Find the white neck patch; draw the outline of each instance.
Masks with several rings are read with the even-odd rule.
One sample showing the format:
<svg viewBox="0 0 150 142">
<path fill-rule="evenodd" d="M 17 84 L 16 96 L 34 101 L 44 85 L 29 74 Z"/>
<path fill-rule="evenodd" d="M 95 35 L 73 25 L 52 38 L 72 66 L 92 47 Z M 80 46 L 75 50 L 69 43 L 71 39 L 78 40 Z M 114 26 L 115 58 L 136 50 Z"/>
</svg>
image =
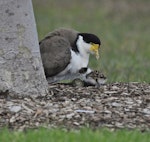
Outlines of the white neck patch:
<svg viewBox="0 0 150 142">
<path fill-rule="evenodd" d="M 77 47 L 82 57 L 83 56 L 89 56 L 90 52 L 90 50 L 91 44 L 87 43 L 84 41 L 82 36 L 80 34 L 77 40 L 77 44 L 76 42 L 77 46 Z"/>
</svg>

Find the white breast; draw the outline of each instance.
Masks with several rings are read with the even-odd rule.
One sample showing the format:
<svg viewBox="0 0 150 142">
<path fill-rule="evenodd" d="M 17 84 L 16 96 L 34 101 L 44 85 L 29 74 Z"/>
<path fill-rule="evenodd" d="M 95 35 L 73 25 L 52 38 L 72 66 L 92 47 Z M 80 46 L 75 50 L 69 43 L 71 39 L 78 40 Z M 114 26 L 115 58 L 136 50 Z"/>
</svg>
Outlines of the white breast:
<svg viewBox="0 0 150 142">
<path fill-rule="evenodd" d="M 63 71 L 58 75 L 64 75 L 68 73 L 68 71 L 71 75 L 72 74 L 78 73 L 81 68 L 86 67 L 87 67 L 89 60 L 89 54 L 88 56 L 84 56 L 84 57 L 79 54 L 74 52 L 74 51 L 71 50 L 71 61 L 70 62 L 64 71 Z"/>
<path fill-rule="evenodd" d="M 75 73 L 79 71 L 81 68 L 86 67 L 87 67 L 89 60 L 89 56 L 85 57 L 84 57 L 79 54 L 72 51 L 71 52 L 71 57 L 72 57 L 71 61 L 69 65 L 70 65 L 70 71 L 71 73 Z"/>
</svg>

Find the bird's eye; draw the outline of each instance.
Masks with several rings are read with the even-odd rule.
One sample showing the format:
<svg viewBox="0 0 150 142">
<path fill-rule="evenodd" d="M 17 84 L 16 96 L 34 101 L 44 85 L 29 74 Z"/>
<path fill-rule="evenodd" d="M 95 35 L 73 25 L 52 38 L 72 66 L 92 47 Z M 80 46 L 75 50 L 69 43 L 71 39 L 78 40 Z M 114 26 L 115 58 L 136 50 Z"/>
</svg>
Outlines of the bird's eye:
<svg viewBox="0 0 150 142">
<path fill-rule="evenodd" d="M 92 42 L 89 43 L 93 46 L 97 45 L 95 46 L 98 46 L 98 50 L 100 47 L 100 45 Z"/>
<path fill-rule="evenodd" d="M 94 43 L 90 42 L 91 45 L 94 45 Z"/>
</svg>

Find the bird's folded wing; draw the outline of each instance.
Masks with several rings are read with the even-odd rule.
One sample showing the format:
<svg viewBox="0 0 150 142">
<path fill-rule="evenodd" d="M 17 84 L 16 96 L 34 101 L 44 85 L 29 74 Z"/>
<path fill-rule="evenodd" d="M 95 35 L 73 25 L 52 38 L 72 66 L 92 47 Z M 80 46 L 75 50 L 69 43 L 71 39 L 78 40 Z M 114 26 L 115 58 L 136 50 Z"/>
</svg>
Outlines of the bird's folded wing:
<svg viewBox="0 0 150 142">
<path fill-rule="evenodd" d="M 52 37 L 47 37 L 40 42 L 40 48 L 41 56 L 43 64 L 46 77 L 49 77 L 57 75 L 59 73 L 65 69 L 70 62 L 71 56 L 71 54 L 70 49 L 71 49 L 69 41 L 63 37 L 59 36 L 54 36 Z"/>
</svg>

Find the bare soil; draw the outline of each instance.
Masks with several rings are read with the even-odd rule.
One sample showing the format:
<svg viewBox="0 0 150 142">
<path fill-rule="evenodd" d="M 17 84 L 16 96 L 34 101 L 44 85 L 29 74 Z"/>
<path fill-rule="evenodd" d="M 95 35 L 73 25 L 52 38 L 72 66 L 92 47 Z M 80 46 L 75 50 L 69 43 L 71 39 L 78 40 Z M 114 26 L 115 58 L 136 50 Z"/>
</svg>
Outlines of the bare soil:
<svg viewBox="0 0 150 142">
<path fill-rule="evenodd" d="M 113 129 L 121 128 L 134 129 L 140 129 L 141 131 L 145 131 L 150 130 L 150 84 L 146 83 L 115 83 L 109 84 L 109 83 L 104 85 L 99 88 L 93 87 L 73 87 L 69 85 L 60 84 L 50 85 L 49 90 L 50 94 L 46 96 L 35 96 L 21 97 L 12 97 L 5 93 L 0 93 L 0 128 L 7 127 L 14 130 L 24 130 L 28 128 L 37 128 L 42 126 L 47 128 L 56 127 L 64 127 L 68 129 L 84 127 L 96 128 L 107 127 Z"/>
</svg>

